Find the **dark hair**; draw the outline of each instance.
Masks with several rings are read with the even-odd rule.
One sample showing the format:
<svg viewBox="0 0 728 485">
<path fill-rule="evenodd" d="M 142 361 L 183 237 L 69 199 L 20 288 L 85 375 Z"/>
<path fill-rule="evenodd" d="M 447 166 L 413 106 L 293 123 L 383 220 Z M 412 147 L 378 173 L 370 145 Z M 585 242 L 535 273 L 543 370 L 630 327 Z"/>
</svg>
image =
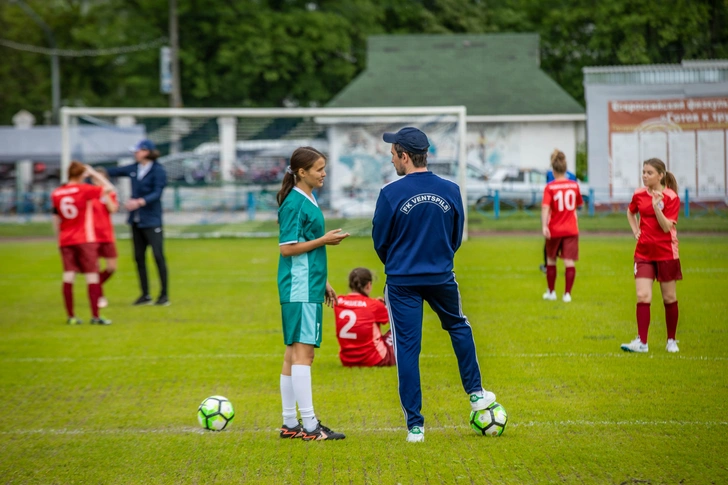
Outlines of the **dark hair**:
<svg viewBox="0 0 728 485">
<path fill-rule="evenodd" d="M 677 193 L 678 189 L 678 185 L 675 177 L 671 172 L 667 171 L 665 163 L 659 159 L 655 158 L 651 158 L 643 162 L 643 165 L 649 165 L 653 167 L 662 177 L 660 181 L 661 184 Z"/>
<path fill-rule="evenodd" d="M 414 154 L 410 152 L 405 150 L 400 144 L 394 143 L 393 145 L 394 149 L 400 159 L 402 157 L 403 153 L 407 153 L 412 161 L 413 166 L 418 168 L 427 166 L 427 153 L 418 154 Z"/>
<path fill-rule="evenodd" d="M 364 289 L 367 284 L 372 282 L 373 278 L 371 271 L 368 268 L 359 267 L 352 270 L 349 275 L 349 288 L 353 291 L 361 294 L 365 294 Z"/>
<path fill-rule="evenodd" d="M 156 161 L 161 155 L 159 151 L 155 149 L 153 150 L 148 150 L 148 154 L 144 157 L 147 159 L 152 161 Z"/>
<path fill-rule="evenodd" d="M 86 170 L 85 165 L 79 161 L 73 160 L 68 168 L 68 179 L 77 179 L 81 177 Z"/>
<path fill-rule="evenodd" d="M 559 175 L 566 173 L 567 169 L 566 158 L 564 153 L 558 149 L 554 149 L 551 155 L 551 165 L 554 173 Z"/>
<path fill-rule="evenodd" d="M 278 193 L 276 198 L 279 206 L 283 203 L 285 199 L 296 184 L 298 177 L 298 170 L 302 169 L 309 170 L 318 160 L 322 158 L 326 161 L 326 157 L 319 151 L 312 147 L 304 146 L 296 149 L 290 157 L 290 169 L 293 173 L 286 172 L 282 181 L 281 189 Z"/>
</svg>

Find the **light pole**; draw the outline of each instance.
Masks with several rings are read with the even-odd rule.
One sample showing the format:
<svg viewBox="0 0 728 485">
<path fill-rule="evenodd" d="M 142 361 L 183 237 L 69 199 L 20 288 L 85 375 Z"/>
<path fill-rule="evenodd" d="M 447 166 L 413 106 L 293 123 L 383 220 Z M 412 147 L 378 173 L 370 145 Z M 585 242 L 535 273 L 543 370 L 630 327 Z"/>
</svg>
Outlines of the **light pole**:
<svg viewBox="0 0 728 485">
<path fill-rule="evenodd" d="M 57 45 L 53 33 L 48 25 L 37 15 L 35 11 L 22 0 L 11 0 L 11 2 L 17 3 L 33 20 L 44 32 L 50 47 L 54 52 L 51 57 L 52 97 L 52 123 L 57 124 L 60 107 L 60 82 L 59 57 L 55 52 Z"/>
</svg>

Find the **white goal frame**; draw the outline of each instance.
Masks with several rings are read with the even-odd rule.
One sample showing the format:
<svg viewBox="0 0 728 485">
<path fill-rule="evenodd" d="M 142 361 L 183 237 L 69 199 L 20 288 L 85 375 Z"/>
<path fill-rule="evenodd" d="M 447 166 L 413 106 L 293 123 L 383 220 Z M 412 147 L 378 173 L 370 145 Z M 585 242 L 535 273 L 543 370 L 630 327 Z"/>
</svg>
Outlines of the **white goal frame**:
<svg viewBox="0 0 728 485">
<path fill-rule="evenodd" d="M 329 118 L 353 118 L 357 117 L 372 118 L 401 118 L 404 123 L 408 117 L 444 116 L 448 115 L 456 118 L 458 138 L 458 181 L 465 210 L 463 240 L 468 238 L 468 210 L 466 186 L 466 156 L 467 110 L 465 106 L 440 106 L 436 107 L 351 108 L 111 108 L 89 107 L 63 107 L 60 112 L 61 134 L 61 179 L 65 180 L 68 167 L 71 161 L 71 123 L 73 117 L 88 116 L 117 117 L 128 116 L 134 117 L 201 118 Z"/>
</svg>

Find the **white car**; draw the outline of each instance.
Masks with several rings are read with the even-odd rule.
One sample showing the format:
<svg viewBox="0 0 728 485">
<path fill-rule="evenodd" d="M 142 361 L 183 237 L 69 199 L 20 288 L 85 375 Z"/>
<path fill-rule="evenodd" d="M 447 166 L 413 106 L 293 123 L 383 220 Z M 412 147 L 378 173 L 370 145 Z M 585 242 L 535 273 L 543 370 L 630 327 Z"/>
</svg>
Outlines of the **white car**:
<svg viewBox="0 0 728 485">
<path fill-rule="evenodd" d="M 492 203 L 498 190 L 499 199 L 502 203 L 519 206 L 533 206 L 540 203 L 546 183 L 546 171 L 508 166 L 497 167 L 490 174 L 476 166 L 468 164 L 467 171 L 466 185 L 468 204 L 482 205 Z M 458 183 L 457 162 L 442 162 L 436 161 L 427 165 L 431 172 Z M 588 203 L 589 189 L 582 183 L 578 181 L 584 203 Z"/>
</svg>

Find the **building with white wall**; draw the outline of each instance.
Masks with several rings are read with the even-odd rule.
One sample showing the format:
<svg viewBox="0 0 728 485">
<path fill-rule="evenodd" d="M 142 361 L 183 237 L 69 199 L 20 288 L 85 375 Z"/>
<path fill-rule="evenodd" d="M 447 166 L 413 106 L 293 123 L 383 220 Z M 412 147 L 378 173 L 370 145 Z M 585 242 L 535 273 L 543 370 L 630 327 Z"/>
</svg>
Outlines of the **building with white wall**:
<svg viewBox="0 0 728 485">
<path fill-rule="evenodd" d="M 596 190 L 598 199 L 626 200 L 641 183 L 642 161 L 655 157 L 663 160 L 676 177 L 682 197 L 685 189 L 689 190 L 691 199 L 722 200 L 728 195 L 728 60 L 684 61 L 680 64 L 594 67 L 584 69 L 585 96 L 587 108 L 588 174 L 591 187 Z"/>
</svg>

